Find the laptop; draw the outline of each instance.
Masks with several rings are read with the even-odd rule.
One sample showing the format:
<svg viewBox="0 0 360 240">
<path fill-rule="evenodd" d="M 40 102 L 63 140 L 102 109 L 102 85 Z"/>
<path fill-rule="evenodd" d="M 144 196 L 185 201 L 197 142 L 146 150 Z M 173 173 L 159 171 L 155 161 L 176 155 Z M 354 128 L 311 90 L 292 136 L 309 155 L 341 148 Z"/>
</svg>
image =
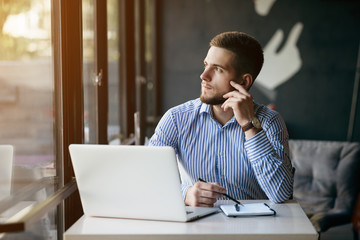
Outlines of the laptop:
<svg viewBox="0 0 360 240">
<path fill-rule="evenodd" d="M 10 196 L 11 188 L 12 167 L 13 165 L 13 153 L 14 149 L 12 145 L 0 145 L 0 201 L 5 198 Z"/>
<path fill-rule="evenodd" d="M 185 222 L 194 220 L 213 213 L 218 212 L 218 208 L 194 207 L 185 206 L 180 188 L 180 178 L 177 165 L 176 156 L 174 149 L 170 147 L 103 145 L 79 144 L 71 144 L 69 149 L 82 204 L 85 216 L 138 219 L 172 221 Z"/>
</svg>

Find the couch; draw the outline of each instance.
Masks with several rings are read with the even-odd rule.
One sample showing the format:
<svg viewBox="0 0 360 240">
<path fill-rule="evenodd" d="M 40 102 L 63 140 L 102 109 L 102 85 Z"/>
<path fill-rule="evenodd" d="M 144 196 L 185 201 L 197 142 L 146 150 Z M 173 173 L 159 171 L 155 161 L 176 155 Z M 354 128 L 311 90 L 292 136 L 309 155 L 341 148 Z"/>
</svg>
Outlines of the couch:
<svg viewBox="0 0 360 240">
<path fill-rule="evenodd" d="M 294 168 L 296 169 L 294 177 L 294 191 L 293 196 L 299 203 L 320 235 L 320 233 L 325 231 L 332 227 L 347 223 L 351 223 L 351 219 L 357 194 L 359 190 L 360 143 L 354 142 L 320 141 L 314 140 L 289 140 L 290 156 Z"/>
</svg>

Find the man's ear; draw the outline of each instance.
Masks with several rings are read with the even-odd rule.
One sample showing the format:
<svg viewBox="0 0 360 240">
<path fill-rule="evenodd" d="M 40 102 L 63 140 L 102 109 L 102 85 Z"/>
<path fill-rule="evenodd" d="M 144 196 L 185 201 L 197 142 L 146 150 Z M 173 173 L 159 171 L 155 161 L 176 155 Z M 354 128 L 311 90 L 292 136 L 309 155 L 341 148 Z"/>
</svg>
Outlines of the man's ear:
<svg viewBox="0 0 360 240">
<path fill-rule="evenodd" d="M 246 73 L 241 76 L 241 80 L 240 85 L 241 85 L 247 90 L 249 90 L 253 83 L 253 79 L 251 74 L 247 73 Z"/>
</svg>

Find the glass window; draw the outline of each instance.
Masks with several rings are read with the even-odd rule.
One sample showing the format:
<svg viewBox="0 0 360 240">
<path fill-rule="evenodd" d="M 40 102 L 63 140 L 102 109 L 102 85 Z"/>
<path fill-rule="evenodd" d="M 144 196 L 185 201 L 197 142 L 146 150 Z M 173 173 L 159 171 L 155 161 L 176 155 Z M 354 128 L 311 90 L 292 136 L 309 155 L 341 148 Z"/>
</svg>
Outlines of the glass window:
<svg viewBox="0 0 360 240">
<path fill-rule="evenodd" d="M 98 143 L 97 110 L 97 98 L 98 94 L 97 89 L 95 83 L 97 75 L 96 72 L 96 50 L 95 27 L 95 20 L 96 22 L 95 13 L 95 0 L 83 0 L 82 3 L 83 36 L 83 75 L 84 97 L 84 119 L 85 123 L 84 136 L 85 137 L 84 142 L 87 143 Z"/>
<path fill-rule="evenodd" d="M 118 0 L 107 0 L 107 24 L 108 32 L 107 30 L 108 48 L 108 100 L 109 108 L 108 115 L 108 140 L 110 144 L 119 144 L 121 139 L 120 134 L 120 88 L 119 90 L 120 84 L 120 69 L 119 30 L 119 16 L 118 11 L 119 9 Z"/>
<path fill-rule="evenodd" d="M 26 212 L 39 202 L 45 199 L 54 192 L 54 181 L 43 180 L 55 176 L 54 113 L 54 90 L 51 29 L 51 0 L 13 0 L 0 2 L 0 130 L 0 208 L 6 200 L 10 197 L 22 192 L 31 184 L 35 190 L 16 204 L 6 211 L 0 210 L 0 221 L 4 222 L 12 215 L 20 211 Z M 23 234 L 27 236 L 22 239 L 49 239 L 56 235 L 55 213 L 47 213 L 39 224 L 34 225 L 33 230 Z M 12 148 L 6 148 L 9 144 Z"/>
</svg>

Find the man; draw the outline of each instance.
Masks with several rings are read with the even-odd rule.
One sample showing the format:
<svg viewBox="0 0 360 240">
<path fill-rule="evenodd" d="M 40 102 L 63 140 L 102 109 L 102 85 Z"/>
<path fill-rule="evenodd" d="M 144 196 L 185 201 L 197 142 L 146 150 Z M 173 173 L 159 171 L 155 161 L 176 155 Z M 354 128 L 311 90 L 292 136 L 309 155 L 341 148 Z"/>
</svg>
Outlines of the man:
<svg viewBox="0 0 360 240">
<path fill-rule="evenodd" d="M 185 204 L 192 206 L 206 206 L 211 207 L 224 192 L 237 199 L 263 199 L 267 198 L 274 202 L 281 202 L 287 200 L 292 195 L 293 179 L 292 169 L 288 149 L 288 134 L 284 122 L 278 113 L 254 102 L 249 90 L 262 67 L 263 61 L 263 52 L 259 43 L 252 37 L 247 34 L 239 32 L 226 32 L 216 36 L 211 40 L 209 49 L 204 62 L 204 72 L 200 75 L 201 81 L 201 97 L 173 108 L 166 112 L 160 121 L 150 141 L 150 145 L 157 146 L 172 146 L 178 155 L 180 163 L 184 168 L 191 179 L 191 183 L 182 183 L 182 188 Z M 200 178 L 207 182 L 197 181 Z"/>
</svg>

